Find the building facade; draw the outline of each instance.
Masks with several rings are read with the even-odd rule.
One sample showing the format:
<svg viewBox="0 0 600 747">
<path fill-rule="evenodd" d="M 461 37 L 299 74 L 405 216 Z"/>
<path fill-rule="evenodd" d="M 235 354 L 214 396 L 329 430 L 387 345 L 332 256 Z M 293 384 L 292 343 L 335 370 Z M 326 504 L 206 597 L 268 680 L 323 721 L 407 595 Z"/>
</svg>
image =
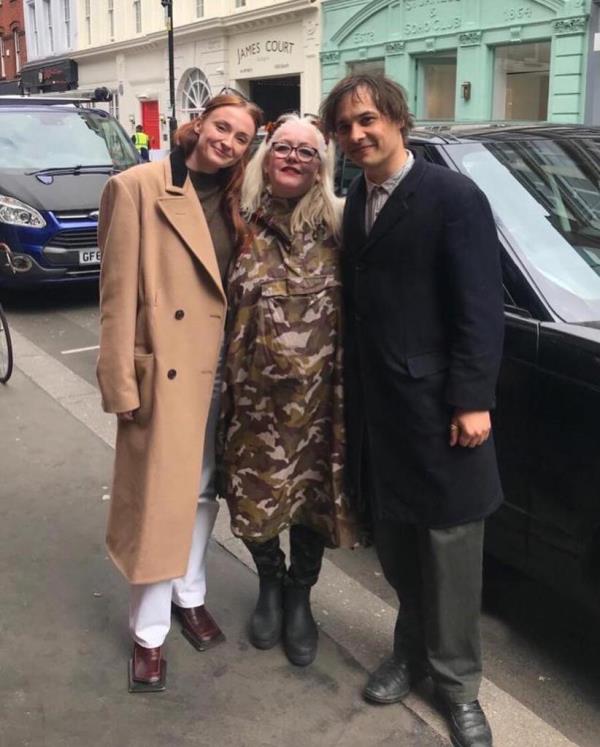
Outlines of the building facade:
<svg viewBox="0 0 600 747">
<path fill-rule="evenodd" d="M 586 124 L 600 125 L 600 0 L 592 0 L 589 23 L 589 37 L 588 46 L 589 52 L 587 68 L 585 120 Z"/>
<path fill-rule="evenodd" d="M 53 93 L 76 90 L 78 86 L 77 63 L 73 60 L 71 55 L 78 43 L 76 14 L 77 10 L 76 0 L 24 0 L 23 6 L 26 37 L 28 41 L 29 61 L 21 70 L 21 86 L 25 94 Z"/>
<path fill-rule="evenodd" d="M 207 99 L 225 87 L 233 88 L 250 97 L 265 109 L 268 119 L 290 108 L 313 113 L 320 103 L 319 3 L 308 0 L 187 0 L 174 3 L 174 24 L 176 116 L 179 123 L 197 116 Z M 150 136 L 153 148 L 166 148 L 168 143 L 169 75 L 165 13 L 159 0 L 108 0 L 102 3 L 89 0 L 78 0 L 79 48 L 74 54 L 79 69 L 79 90 L 84 93 L 106 86 L 113 94 L 114 112 L 129 132 L 140 123 Z"/>
<path fill-rule="evenodd" d="M 18 93 L 21 70 L 27 59 L 27 53 L 23 12 L 23 0 L 14 0 L 10 2 L 0 2 L 0 94 Z"/>
<path fill-rule="evenodd" d="M 339 78 L 352 71 L 383 71 L 406 87 L 411 108 L 418 120 L 451 120 L 470 121 L 493 120 L 582 122 L 586 106 L 586 82 L 589 53 L 589 19 L 592 0 L 323 0 L 322 85 L 325 94 Z"/>
</svg>

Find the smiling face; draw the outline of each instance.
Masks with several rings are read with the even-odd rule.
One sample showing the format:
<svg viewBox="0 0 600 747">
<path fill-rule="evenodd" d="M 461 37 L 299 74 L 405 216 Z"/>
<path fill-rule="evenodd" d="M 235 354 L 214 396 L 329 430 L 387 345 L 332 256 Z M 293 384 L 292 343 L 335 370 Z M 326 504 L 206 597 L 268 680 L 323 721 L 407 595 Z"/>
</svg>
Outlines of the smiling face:
<svg viewBox="0 0 600 747">
<path fill-rule="evenodd" d="M 347 94 L 339 104 L 336 114 L 335 127 L 336 139 L 343 152 L 355 163 L 364 169 L 367 178 L 376 183 L 381 183 L 398 171 L 406 160 L 407 155 L 401 130 L 403 123 L 393 121 L 378 110 L 369 91 L 363 88 L 357 90 L 355 94 Z"/>
<path fill-rule="evenodd" d="M 253 118 L 246 109 L 235 106 L 222 106 L 211 111 L 204 117 L 200 117 L 195 121 L 194 128 L 198 135 L 198 140 L 194 149 L 186 161 L 187 166 L 193 170 L 209 173 L 215 173 L 219 170 L 233 165 L 244 155 L 253 139 L 256 129 Z"/>
<path fill-rule="evenodd" d="M 322 144 L 317 130 L 313 125 L 301 122 L 291 121 L 283 124 L 274 132 L 268 153 L 265 159 L 265 171 L 267 179 L 271 186 L 272 194 L 277 197 L 290 198 L 300 197 L 307 193 L 316 181 L 321 164 L 318 152 Z M 286 144 L 293 149 L 285 156 L 278 155 L 273 149 L 273 145 L 277 149 L 277 144 Z M 298 155 L 298 147 L 302 156 L 306 148 L 306 157 L 310 149 L 317 152 L 310 161 L 301 160 Z"/>
</svg>

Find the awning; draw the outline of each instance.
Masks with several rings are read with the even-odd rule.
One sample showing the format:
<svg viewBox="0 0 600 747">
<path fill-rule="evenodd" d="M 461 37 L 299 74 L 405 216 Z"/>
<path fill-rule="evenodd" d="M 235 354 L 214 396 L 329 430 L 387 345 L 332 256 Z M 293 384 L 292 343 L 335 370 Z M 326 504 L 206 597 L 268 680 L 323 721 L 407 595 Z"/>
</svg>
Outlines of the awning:
<svg viewBox="0 0 600 747">
<path fill-rule="evenodd" d="M 21 78 L 23 91 L 34 93 L 43 92 L 58 92 L 70 90 L 77 88 L 78 82 L 78 66 L 76 60 L 64 59 L 48 59 L 25 64 L 21 69 Z"/>
</svg>

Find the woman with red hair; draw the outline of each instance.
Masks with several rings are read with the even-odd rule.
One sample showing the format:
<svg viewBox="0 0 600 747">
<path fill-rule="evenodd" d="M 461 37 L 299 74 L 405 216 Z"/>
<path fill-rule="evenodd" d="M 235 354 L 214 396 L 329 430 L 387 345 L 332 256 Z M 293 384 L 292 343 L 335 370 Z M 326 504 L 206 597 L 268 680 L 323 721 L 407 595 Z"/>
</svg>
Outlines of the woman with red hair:
<svg viewBox="0 0 600 747">
<path fill-rule="evenodd" d="M 98 238 L 102 253 L 101 286 L 101 337 L 97 372 L 105 411 L 118 415 L 114 478 L 107 535 L 108 553 L 130 584 L 130 630 L 134 646 L 129 668 L 129 692 L 163 690 L 166 682 L 166 665 L 161 648 L 168 632 L 173 610 L 188 641 L 200 652 L 225 638 L 204 605 L 206 550 L 218 510 L 215 487 L 215 434 L 221 383 L 221 353 L 226 304 L 225 278 L 232 255 L 245 243 L 247 229 L 239 214 L 239 194 L 249 147 L 261 122 L 260 109 L 241 98 L 230 94 L 213 97 L 200 117 L 178 129 L 176 147 L 164 161 L 140 165 L 110 179 L 102 196 Z"/>
</svg>

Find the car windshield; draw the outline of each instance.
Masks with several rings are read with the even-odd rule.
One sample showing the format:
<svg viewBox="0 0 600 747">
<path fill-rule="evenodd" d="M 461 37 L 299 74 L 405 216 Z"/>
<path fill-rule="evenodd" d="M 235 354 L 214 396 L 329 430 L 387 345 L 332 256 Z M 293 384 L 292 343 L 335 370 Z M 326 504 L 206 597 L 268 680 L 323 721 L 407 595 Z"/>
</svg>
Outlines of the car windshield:
<svg viewBox="0 0 600 747">
<path fill-rule="evenodd" d="M 119 170 L 136 164 L 137 158 L 135 149 L 125 133 L 115 120 L 90 111 L 80 110 L 65 111 L 47 108 L 41 111 L 0 110 L 0 169 L 10 169 L 31 171 L 50 168 L 98 165 L 112 165 Z"/>
<path fill-rule="evenodd" d="M 500 229 L 518 252 L 530 276 L 557 315 L 566 322 L 587 322 L 600 320 L 600 135 L 596 138 L 521 140 L 450 145 L 448 150 L 459 169 L 472 178 L 487 195 Z"/>
</svg>

